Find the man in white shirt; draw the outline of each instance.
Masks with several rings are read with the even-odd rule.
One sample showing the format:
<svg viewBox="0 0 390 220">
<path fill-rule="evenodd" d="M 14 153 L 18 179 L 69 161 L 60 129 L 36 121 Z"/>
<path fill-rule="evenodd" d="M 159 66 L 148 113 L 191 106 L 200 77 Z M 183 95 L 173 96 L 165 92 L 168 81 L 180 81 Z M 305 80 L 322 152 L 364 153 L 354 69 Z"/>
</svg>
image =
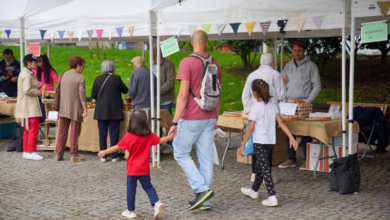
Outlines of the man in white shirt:
<svg viewBox="0 0 390 220">
<path fill-rule="evenodd" d="M 244 110 L 247 115 L 249 115 L 251 111 L 252 105 L 258 101 L 253 97 L 251 88 L 252 82 L 256 79 L 261 79 L 268 83 L 269 87 L 269 92 L 272 97 L 270 101 L 272 103 L 277 107 L 278 111 L 280 111 L 279 106 L 279 101 L 284 100 L 286 96 L 286 91 L 283 83 L 283 79 L 280 73 L 274 70 L 275 66 L 274 57 L 270 54 L 266 53 L 261 56 L 260 62 L 261 66 L 256 70 L 249 75 L 246 82 L 242 95 L 242 101 L 244 106 Z M 255 166 L 256 156 L 252 154 L 252 172 L 251 181 L 253 182 L 255 179 Z M 272 167 L 272 151 L 268 158 Z"/>
</svg>

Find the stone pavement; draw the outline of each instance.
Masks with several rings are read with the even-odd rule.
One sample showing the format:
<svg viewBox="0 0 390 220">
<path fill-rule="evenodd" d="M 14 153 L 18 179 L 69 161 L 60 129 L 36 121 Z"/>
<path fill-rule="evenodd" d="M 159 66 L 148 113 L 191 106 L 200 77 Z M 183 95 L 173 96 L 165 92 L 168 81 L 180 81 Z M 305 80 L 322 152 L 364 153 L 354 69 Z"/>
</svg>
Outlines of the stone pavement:
<svg viewBox="0 0 390 220">
<path fill-rule="evenodd" d="M 261 186 L 259 200 L 254 200 L 244 196 L 240 191 L 241 186 L 250 186 L 250 166 L 236 162 L 236 150 L 228 151 L 225 170 L 221 170 L 220 166 L 214 166 L 214 184 L 215 196 L 211 204 L 213 210 L 203 212 L 198 210 L 189 211 L 187 207 L 187 200 L 192 199 L 194 195 L 182 170 L 171 155 L 162 155 L 161 168 L 151 168 L 152 181 L 162 202 L 166 203 L 166 209 L 164 219 L 320 219 L 390 219 L 390 153 L 378 155 L 376 159 L 364 159 L 360 164 L 362 177 L 359 195 L 340 195 L 336 192 L 329 192 L 330 175 L 326 173 L 318 173 L 318 181 L 313 181 L 313 171 L 299 171 L 299 167 L 303 157 L 302 150 L 298 149 L 298 167 L 286 169 L 273 168 L 273 176 L 279 178 L 275 186 L 280 207 L 265 207 L 261 205 L 261 200 L 267 197 L 267 191 Z M 70 162 L 69 149 L 65 153 L 65 161 L 58 162 L 54 160 L 54 152 L 38 152 L 44 157 L 44 161 L 33 161 L 22 159 L 22 153 L 7 153 L 6 148 L 10 139 L 0 140 L 0 219 L 124 219 L 120 213 L 127 209 L 126 200 L 126 161 L 101 163 L 95 153 L 85 152 L 79 153 L 87 158 L 87 162 L 77 163 Z M 136 203 L 136 211 L 140 219 L 153 219 L 153 211 L 146 194 L 139 185 Z M 226 138 L 216 139 L 219 155 L 221 159 L 227 142 Z M 239 146 L 239 139 L 232 140 L 232 146 Z M 191 154 L 196 159 L 196 150 Z"/>
</svg>

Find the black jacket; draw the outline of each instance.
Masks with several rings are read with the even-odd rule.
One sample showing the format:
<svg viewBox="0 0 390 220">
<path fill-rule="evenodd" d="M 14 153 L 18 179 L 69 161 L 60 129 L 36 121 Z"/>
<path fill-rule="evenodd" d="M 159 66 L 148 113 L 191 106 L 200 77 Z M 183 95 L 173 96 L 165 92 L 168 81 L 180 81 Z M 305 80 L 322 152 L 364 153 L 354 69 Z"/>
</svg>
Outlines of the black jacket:
<svg viewBox="0 0 390 220">
<path fill-rule="evenodd" d="M 11 81 L 11 78 L 14 77 L 18 77 L 20 72 L 21 72 L 21 67 L 19 61 L 14 58 L 14 63 L 10 66 L 6 66 L 6 63 L 4 59 L 0 61 L 0 73 L 1 89 L 2 91 L 11 92 L 17 92 L 17 82 L 15 83 Z M 6 80 L 2 80 L 1 76 L 9 76 L 10 78 Z"/>
<path fill-rule="evenodd" d="M 99 120 L 124 120 L 123 110 L 123 106 L 121 93 L 125 94 L 128 92 L 128 88 L 125 85 L 120 77 L 116 75 L 111 75 L 106 82 L 98 97 L 98 94 L 104 82 L 109 75 L 110 74 L 106 74 L 96 77 L 93 85 L 91 95 L 96 101 L 96 105 L 95 110 L 94 119 Z"/>
</svg>

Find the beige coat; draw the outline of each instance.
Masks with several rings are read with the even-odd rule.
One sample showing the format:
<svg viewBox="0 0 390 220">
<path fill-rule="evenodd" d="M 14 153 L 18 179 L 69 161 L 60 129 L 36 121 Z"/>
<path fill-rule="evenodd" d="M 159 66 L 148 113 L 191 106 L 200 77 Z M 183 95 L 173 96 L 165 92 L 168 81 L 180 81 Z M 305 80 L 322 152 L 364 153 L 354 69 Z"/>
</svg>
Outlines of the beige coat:
<svg viewBox="0 0 390 220">
<path fill-rule="evenodd" d="M 83 119 L 82 114 L 84 109 L 81 102 L 86 102 L 85 82 L 85 78 L 82 74 L 72 71 L 68 71 L 64 73 L 59 83 L 61 92 L 60 93 L 60 102 L 59 117 L 63 117 L 82 123 Z"/>
<path fill-rule="evenodd" d="M 39 99 L 38 99 L 41 94 L 38 88 L 38 82 L 36 77 L 34 73 L 30 70 L 24 67 L 19 75 L 18 80 L 18 92 L 16 108 L 15 117 L 24 119 L 29 118 L 38 117 L 42 117 L 42 112 L 40 106 Z M 28 124 L 28 120 L 26 120 L 27 129 L 29 129 Z"/>
</svg>

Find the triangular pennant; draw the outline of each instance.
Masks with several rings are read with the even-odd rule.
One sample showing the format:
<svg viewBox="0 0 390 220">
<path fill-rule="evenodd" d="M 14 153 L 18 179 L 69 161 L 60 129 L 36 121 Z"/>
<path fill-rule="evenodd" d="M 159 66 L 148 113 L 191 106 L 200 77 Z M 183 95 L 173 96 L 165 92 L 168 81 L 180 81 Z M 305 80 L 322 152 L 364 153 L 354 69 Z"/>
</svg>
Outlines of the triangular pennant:
<svg viewBox="0 0 390 220">
<path fill-rule="evenodd" d="M 177 33 L 178 37 L 180 37 L 182 30 L 184 26 L 184 24 L 175 24 L 175 26 Z"/>
<path fill-rule="evenodd" d="M 45 34 L 47 30 L 40 30 L 41 39 L 43 40 Z"/>
<path fill-rule="evenodd" d="M 202 24 L 202 28 L 204 32 L 205 31 L 206 33 L 207 35 L 211 26 L 211 24 Z"/>
<path fill-rule="evenodd" d="M 133 26 L 129 27 L 130 38 L 131 37 L 133 36 L 135 26 Z"/>
<path fill-rule="evenodd" d="M 288 21 L 288 19 L 283 19 L 285 20 L 278 20 L 277 23 L 280 33 L 282 34 L 286 33 L 284 31 L 284 29 Z"/>
<path fill-rule="evenodd" d="M 251 36 L 253 29 L 256 23 L 257 22 L 247 22 L 245 23 L 249 36 Z"/>
<path fill-rule="evenodd" d="M 103 32 L 103 29 L 96 29 L 96 32 L 98 40 L 100 40 L 101 36 Z"/>
<path fill-rule="evenodd" d="M 217 31 L 219 35 L 220 36 L 226 26 L 226 24 L 216 24 Z"/>
<path fill-rule="evenodd" d="M 5 30 L 6 33 L 8 38 L 9 38 L 11 31 L 11 29 L 7 30 Z"/>
<path fill-rule="evenodd" d="M 297 18 L 299 19 L 294 19 L 296 25 L 299 33 L 300 33 L 300 32 L 302 29 L 304 25 L 306 18 Z"/>
<path fill-rule="evenodd" d="M 93 33 L 93 30 L 86 30 L 87 33 L 90 41 L 91 41 Z"/>
<path fill-rule="evenodd" d="M 106 31 L 108 35 L 109 40 L 111 40 L 112 34 L 114 30 L 115 29 L 109 28 L 111 29 L 106 29 Z"/>
<path fill-rule="evenodd" d="M 124 27 L 117 27 L 116 30 L 118 34 L 119 37 L 121 37 L 122 33 L 122 31 Z"/>
<path fill-rule="evenodd" d="M 319 30 L 321 26 L 323 19 L 325 16 L 326 15 L 321 15 L 323 16 L 316 16 L 312 17 L 313 21 L 315 24 L 317 28 L 317 30 Z"/>
<path fill-rule="evenodd" d="M 271 23 L 271 20 L 266 21 L 260 22 L 260 25 L 262 29 L 263 34 L 264 36 L 267 32 Z"/>
<path fill-rule="evenodd" d="M 63 35 L 64 35 L 65 31 L 58 31 L 60 40 L 62 41 Z"/>
<path fill-rule="evenodd" d="M 231 26 L 233 30 L 235 35 L 236 35 L 239 27 L 241 23 L 230 23 L 230 27 Z"/>
<path fill-rule="evenodd" d="M 71 42 L 74 34 L 74 31 L 68 31 L 69 39 Z"/>
<path fill-rule="evenodd" d="M 52 30 L 50 31 L 51 41 L 53 41 L 56 31 L 57 30 Z"/>
<path fill-rule="evenodd" d="M 77 34 L 79 41 L 81 41 L 84 31 L 85 30 L 80 30 L 76 31 L 77 33 Z"/>
<path fill-rule="evenodd" d="M 195 31 L 197 27 L 197 25 L 189 25 L 189 31 L 191 35 L 191 39 L 192 38 Z"/>
<path fill-rule="evenodd" d="M 0 30 L 0 37 L 1 39 L 2 30 Z"/>
<path fill-rule="evenodd" d="M 390 1 L 378 1 L 377 3 L 381 11 L 382 16 L 384 17 L 386 16 L 390 5 Z"/>
</svg>

